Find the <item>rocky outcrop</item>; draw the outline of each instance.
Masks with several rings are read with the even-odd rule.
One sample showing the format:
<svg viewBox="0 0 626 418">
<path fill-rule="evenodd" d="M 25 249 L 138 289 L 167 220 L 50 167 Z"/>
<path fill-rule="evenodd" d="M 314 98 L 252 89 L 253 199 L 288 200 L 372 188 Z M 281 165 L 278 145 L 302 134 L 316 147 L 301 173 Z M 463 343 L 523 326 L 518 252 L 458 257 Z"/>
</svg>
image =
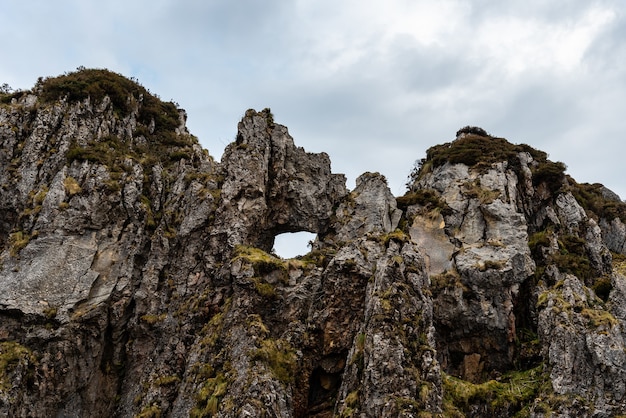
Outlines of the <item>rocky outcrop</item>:
<svg viewBox="0 0 626 418">
<path fill-rule="evenodd" d="M 220 240 L 225 240 L 232 246 L 243 243 L 248 243 L 269 252 L 273 247 L 274 238 L 278 233 L 304 231 L 322 233 L 332 213 L 333 205 L 346 195 L 345 176 L 331 173 L 328 154 L 311 154 L 295 146 L 285 127 L 274 123 L 272 113 L 267 109 L 259 114 L 250 109 L 239 124 L 236 141 L 226 148 L 222 161 L 225 179 L 221 189 L 222 204 L 217 210 L 215 234 Z"/>
<path fill-rule="evenodd" d="M 624 337 L 626 274 L 623 258 L 625 210 L 620 200 L 599 185 L 581 185 L 564 175 L 564 165 L 549 161 L 545 153 L 491 136 L 479 128 L 463 127 L 454 142 L 432 147 L 412 177 L 407 194 L 395 199 L 381 173 L 364 173 L 352 191 L 346 189 L 344 176 L 331 173 L 329 156 L 297 148 L 286 127 L 276 123 L 269 109 L 244 113 L 235 142 L 227 147 L 220 163 L 214 161 L 185 128 L 185 112 L 159 100 L 137 83 L 105 70 L 82 70 L 55 78 L 41 79 L 31 91 L 0 96 L 0 416 L 212 416 L 341 417 L 481 416 L 614 416 L 626 413 Z M 270 253 L 276 234 L 304 230 L 318 234 L 309 254 L 288 261 Z"/>
<path fill-rule="evenodd" d="M 471 170 L 463 164 L 437 167 L 412 187 L 416 190 L 433 190 L 449 210 L 445 217 L 437 213 L 437 218 L 448 242 L 441 246 L 423 246 L 425 254 L 435 253 L 428 258 L 441 257 L 441 248 L 447 248 L 448 264 L 445 269 L 432 271 L 431 277 L 440 347 L 438 351 L 441 364 L 450 372 L 476 383 L 492 370 L 505 370 L 512 367 L 516 340 L 515 305 L 521 286 L 536 269 L 528 245 L 528 226 L 525 218 L 518 208 L 518 179 L 502 162 L 484 170 Z M 417 212 L 412 221 L 414 226 L 411 230 L 417 240 L 423 230 L 417 227 L 434 216 L 431 212 Z"/>
<path fill-rule="evenodd" d="M 539 367 L 549 375 L 550 390 L 535 388 L 535 395 L 514 407 L 531 416 L 559 415 L 611 416 L 624 408 L 621 384 L 623 377 L 623 337 L 612 311 L 621 304 L 612 288 L 623 276 L 613 271 L 609 249 L 606 243 L 611 241 L 610 228 L 600 228 L 573 195 L 581 193 L 581 186 L 562 175 L 562 167 L 545 159 L 545 155 L 521 146 L 513 146 L 496 138 L 467 134 L 437 150 L 450 156 L 436 165 L 437 154 L 425 161 L 404 201 L 408 206 L 406 214 L 413 240 L 429 244 L 421 248 L 427 259 L 438 260 L 430 269 L 438 358 L 444 372 L 475 384 L 482 389 L 493 379 L 529 373 Z M 513 414 L 512 404 L 497 399 L 488 406 L 478 402 L 462 411 L 468 415 Z M 479 147 L 487 162 L 472 160 L 471 153 Z M 454 148 L 463 149 L 470 157 L 455 153 Z M 616 226 L 622 221 L 612 218 Z M 609 381 L 616 383 L 609 389 Z"/>
</svg>

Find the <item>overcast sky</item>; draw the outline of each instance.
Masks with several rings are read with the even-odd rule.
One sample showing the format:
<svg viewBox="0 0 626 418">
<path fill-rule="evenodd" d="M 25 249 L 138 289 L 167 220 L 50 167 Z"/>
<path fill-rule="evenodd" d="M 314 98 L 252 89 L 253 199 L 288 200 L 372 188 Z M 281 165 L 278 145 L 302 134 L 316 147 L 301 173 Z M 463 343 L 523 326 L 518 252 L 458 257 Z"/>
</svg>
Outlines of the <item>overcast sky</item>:
<svg viewBox="0 0 626 418">
<path fill-rule="evenodd" d="M 287 126 L 297 145 L 313 152 L 327 151 L 331 158 L 333 172 L 346 173 L 350 190 L 356 177 L 365 171 L 378 171 L 386 176 L 393 194 L 401 196 L 414 161 L 423 157 L 429 146 L 453 140 L 458 129 L 466 125 L 477 125 L 514 143 L 525 143 L 549 153 L 550 159 L 566 163 L 570 175 L 580 182 L 600 182 L 626 199 L 624 155 L 626 127 L 626 3 L 622 0 L 489 0 L 127 0 L 0 0 L 2 10 L 0 82 L 22 89 L 31 88 L 39 76 L 55 76 L 79 67 L 106 68 L 136 79 L 164 100 L 174 100 L 188 111 L 188 127 L 213 156 L 220 159 L 225 146 L 235 138 L 237 124 L 247 108 L 271 108 L 277 122 Z"/>
</svg>

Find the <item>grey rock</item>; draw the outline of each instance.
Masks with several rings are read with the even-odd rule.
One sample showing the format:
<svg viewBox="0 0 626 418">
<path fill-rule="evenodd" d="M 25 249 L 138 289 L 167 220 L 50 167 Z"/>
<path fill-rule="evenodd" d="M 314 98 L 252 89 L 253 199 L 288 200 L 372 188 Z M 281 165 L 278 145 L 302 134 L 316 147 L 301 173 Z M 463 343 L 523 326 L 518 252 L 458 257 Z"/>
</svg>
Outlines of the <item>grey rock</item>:
<svg viewBox="0 0 626 418">
<path fill-rule="evenodd" d="M 337 223 L 334 227 L 337 231 L 334 237 L 335 242 L 348 242 L 369 234 L 384 234 L 394 231 L 400 219 L 401 211 L 397 209 L 396 201 L 389 190 L 386 179 L 378 173 L 365 173 L 357 178 L 355 190 L 340 204 L 336 212 Z"/>
<path fill-rule="evenodd" d="M 585 399 L 595 399 L 593 406 L 596 410 L 588 411 L 590 415 L 614 414 L 614 409 L 621 410 L 624 404 L 624 392 L 626 376 L 624 342 L 617 319 L 610 313 L 596 306 L 595 295 L 585 290 L 584 285 L 575 276 L 569 275 L 562 277 L 555 271 L 551 271 L 562 284 L 559 289 L 545 290 L 540 296 L 540 310 L 538 322 L 538 331 L 543 344 L 543 350 L 551 367 L 551 383 L 556 394 L 575 394 Z"/>
<path fill-rule="evenodd" d="M 622 220 L 596 217 L 580 205 L 563 177 L 554 188 L 535 176 L 546 163 L 538 152 L 508 152 L 506 161 L 474 165 L 443 163 L 415 176 L 407 200 L 396 200 L 381 173 L 364 173 L 353 191 L 346 190 L 344 175 L 331 173 L 329 156 L 297 148 L 286 127 L 275 123 L 269 110 L 246 112 L 220 163 L 214 161 L 185 129 L 185 113 L 161 102 L 136 85 L 122 108 L 114 96 L 46 99 L 44 80 L 30 92 L 0 106 L 0 366 L 0 416 L 120 416 L 322 417 L 513 416 L 616 416 L 626 413 L 626 331 L 626 265 L 616 253 L 624 253 L 626 230 Z M 270 253 L 276 234 L 304 230 L 318 234 L 310 254 L 286 261 Z M 619 198 L 603 189 L 605 200 L 617 206 Z M 476 133 L 468 129 L 456 141 L 470 141 Z M 485 133 L 481 141 L 496 140 Z"/>
</svg>

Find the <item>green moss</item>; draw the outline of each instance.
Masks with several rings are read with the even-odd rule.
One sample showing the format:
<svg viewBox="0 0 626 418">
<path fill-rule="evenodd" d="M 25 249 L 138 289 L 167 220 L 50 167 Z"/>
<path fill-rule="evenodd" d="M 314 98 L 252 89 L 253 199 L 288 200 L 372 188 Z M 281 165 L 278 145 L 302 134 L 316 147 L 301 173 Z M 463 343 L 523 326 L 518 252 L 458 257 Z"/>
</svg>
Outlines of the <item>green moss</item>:
<svg viewBox="0 0 626 418">
<path fill-rule="evenodd" d="M 310 264 L 319 267 L 326 267 L 332 259 L 336 253 L 336 249 L 332 248 L 326 248 L 321 250 L 314 250 L 301 257 L 300 260 L 304 262 L 306 266 Z"/>
<path fill-rule="evenodd" d="M 296 363 L 296 357 L 294 348 L 287 341 L 280 339 L 276 340 L 272 339 L 267 339 L 262 341 L 260 347 L 252 352 L 251 359 L 266 363 L 278 380 L 285 384 L 293 382 L 295 373 Z"/>
<path fill-rule="evenodd" d="M 339 416 L 340 418 L 344 418 L 353 417 L 355 413 L 354 409 L 350 407 L 345 407 L 341 412 Z"/>
<path fill-rule="evenodd" d="M 278 270 L 287 271 L 287 266 L 284 261 L 265 252 L 257 248 L 240 245 L 235 248 L 235 259 L 238 258 L 245 260 L 251 263 L 257 275 L 264 275 L 273 271 Z"/>
<path fill-rule="evenodd" d="M 218 184 L 218 185 L 223 183 L 224 179 L 223 175 L 213 172 L 191 171 L 185 174 L 184 180 L 186 185 L 191 184 L 194 180 L 204 185 L 207 185 L 211 183 Z"/>
<path fill-rule="evenodd" d="M 456 270 L 447 270 L 441 274 L 433 275 L 430 278 L 431 285 L 430 287 L 432 291 L 436 294 L 445 289 L 449 289 L 460 288 L 467 291 L 467 287 L 462 283 L 460 276 Z"/>
<path fill-rule="evenodd" d="M 123 171 L 121 164 L 121 158 L 130 153 L 130 149 L 127 143 L 117 136 L 113 135 L 109 135 L 100 139 L 90 142 L 83 147 L 75 143 L 71 145 L 65 157 L 70 165 L 74 160 L 83 161 L 88 161 L 101 164 L 106 166 L 113 171 Z"/>
<path fill-rule="evenodd" d="M 47 103 L 54 102 L 65 96 L 69 102 L 76 102 L 84 100 L 89 97 L 93 103 L 100 103 L 106 95 L 111 99 L 114 109 L 124 115 L 128 114 L 131 109 L 128 102 L 128 96 L 137 96 L 147 91 L 132 81 L 118 74 L 107 70 L 87 69 L 81 69 L 75 72 L 67 73 L 61 76 L 42 79 L 38 85 L 40 89 L 39 98 L 42 102 Z"/>
<path fill-rule="evenodd" d="M 162 412 L 160 407 L 156 403 L 142 409 L 142 410 L 139 414 L 135 415 L 135 418 L 159 418 L 162 416 Z"/>
<path fill-rule="evenodd" d="M 249 332 L 254 335 L 258 336 L 265 337 L 269 334 L 269 330 L 266 325 L 265 325 L 261 316 L 257 314 L 250 314 L 247 318 L 247 323 Z"/>
<path fill-rule="evenodd" d="M 226 393 L 229 383 L 224 374 L 220 372 L 215 376 L 206 379 L 200 390 L 195 397 L 196 401 L 196 405 L 190 412 L 190 417 L 195 418 L 214 416 L 218 412 L 221 399 Z"/>
<path fill-rule="evenodd" d="M 598 299 L 592 299 L 592 295 L 586 287 L 585 291 L 587 299 L 586 303 L 580 295 L 574 294 L 574 302 L 570 303 L 566 301 L 561 289 L 562 285 L 559 281 L 552 288 L 541 293 L 538 297 L 537 308 L 542 309 L 547 307 L 549 302 L 552 301 L 551 307 L 556 313 L 567 312 L 569 316 L 578 313 L 587 320 L 587 326 L 592 329 L 603 328 L 610 328 L 620 323 L 609 311 L 604 309 L 604 304 Z"/>
<path fill-rule="evenodd" d="M 41 211 L 42 207 L 41 205 L 37 205 L 32 208 L 28 208 L 24 209 L 22 213 L 21 212 L 20 217 L 35 216 Z"/>
<path fill-rule="evenodd" d="M 121 191 L 122 187 L 119 181 L 117 180 L 110 179 L 108 180 L 107 180 L 103 183 L 108 191 L 114 193 Z"/>
<path fill-rule="evenodd" d="M 0 343 L 0 391 L 2 391 L 10 389 L 12 385 L 12 379 L 11 374 L 20 364 L 26 366 L 36 364 L 36 359 L 31 350 L 14 341 L 6 341 Z"/>
<path fill-rule="evenodd" d="M 144 195 L 140 195 L 140 201 L 146 212 L 146 217 L 145 224 L 147 229 L 152 230 L 156 229 L 158 221 L 160 220 L 161 213 L 158 213 L 156 217 L 152 209 L 152 205 L 150 199 Z"/>
<path fill-rule="evenodd" d="M 400 412 L 400 416 L 414 416 L 412 412 L 414 413 L 420 411 L 417 416 L 418 418 L 427 417 L 432 418 L 432 414 L 431 414 L 422 410 L 425 408 L 423 403 L 413 398 L 401 397 L 395 397 L 394 400 Z"/>
<path fill-rule="evenodd" d="M 358 333 L 356 339 L 356 350 L 359 351 L 363 351 L 364 349 L 366 338 L 366 337 L 365 333 Z"/>
<path fill-rule="evenodd" d="M 353 391 L 346 396 L 345 403 L 348 407 L 353 407 L 357 405 L 358 405 L 359 397 L 359 391 L 357 390 L 358 391 Z"/>
<path fill-rule="evenodd" d="M 9 234 L 10 254 L 13 257 L 17 257 L 19 253 L 22 249 L 26 247 L 30 240 L 31 236 L 23 231 L 17 231 Z"/>
<path fill-rule="evenodd" d="M 169 131 L 173 131 L 179 124 L 179 116 L 177 106 L 171 102 L 164 103 L 135 80 L 128 79 L 117 73 L 104 69 L 90 69 L 80 68 L 76 71 L 59 76 L 41 79 L 35 88 L 39 91 L 39 99 L 44 103 L 52 103 L 64 97 L 71 103 L 82 101 L 90 97 L 91 103 L 99 104 L 106 97 L 110 98 L 113 110 L 120 117 L 125 117 L 129 115 L 135 106 L 139 105 L 139 122 L 146 126 L 150 125 L 153 120 L 155 124 L 154 133 L 159 134 Z"/>
<path fill-rule="evenodd" d="M 484 405 L 489 413 L 495 416 L 505 412 L 510 416 L 519 413 L 515 416 L 525 416 L 529 413 L 524 411 L 541 392 L 545 390 L 550 381 L 547 373 L 543 371 L 543 364 L 529 370 L 509 372 L 497 380 L 492 380 L 479 384 L 475 384 L 444 374 L 443 379 L 444 399 L 443 406 L 448 416 L 463 416 L 471 411 L 474 405 Z"/>
<path fill-rule="evenodd" d="M 43 310 L 44 317 L 45 316 L 48 320 L 51 320 L 55 318 L 58 312 L 58 308 L 54 306 L 50 306 Z"/>
<path fill-rule="evenodd" d="M 192 150 L 182 149 L 181 150 L 177 150 L 170 153 L 168 158 L 172 161 L 178 161 L 182 159 L 187 159 L 187 160 L 191 159 L 192 154 Z"/>
<path fill-rule="evenodd" d="M 561 272 L 573 274 L 582 280 L 588 282 L 593 279 L 596 273 L 587 254 L 584 240 L 575 235 L 569 234 L 561 235 L 557 241 L 559 250 L 558 252 L 545 255 L 543 249 L 551 246 L 551 240 L 554 233 L 549 229 L 547 230 L 538 232 L 530 236 L 528 244 L 533 258 L 537 263 L 538 271 L 543 267 L 550 264 L 555 264 Z"/>
<path fill-rule="evenodd" d="M 281 278 L 285 283 L 287 280 L 287 272 L 290 264 L 281 259 L 269 254 L 264 251 L 257 248 L 240 245 L 235 248 L 235 257 L 233 261 L 239 259 L 251 264 L 254 270 L 255 276 L 250 279 L 253 284 L 256 291 L 263 297 L 272 299 L 277 296 L 276 289 L 273 285 L 265 281 L 263 277 L 277 270 L 281 272 Z"/>
<path fill-rule="evenodd" d="M 585 241 L 574 235 L 563 235 L 559 241 L 559 253 L 553 255 L 552 260 L 556 264 L 560 271 L 572 274 L 583 280 L 591 279 L 594 275 L 594 271 L 592 267 L 585 248 Z"/>
<path fill-rule="evenodd" d="M 544 291 L 539 295 L 537 300 L 536 307 L 540 309 L 546 307 L 551 300 L 552 302 L 552 310 L 557 313 L 569 311 L 574 307 L 570 302 L 566 301 L 558 286 L 559 284 L 558 282 L 552 289 Z"/>
<path fill-rule="evenodd" d="M 166 313 L 164 313 L 157 315 L 153 315 L 149 314 L 143 315 L 140 318 L 142 321 L 150 325 L 153 325 L 160 322 L 164 321 L 167 315 Z"/>
<path fill-rule="evenodd" d="M 480 181 L 481 180 L 477 179 L 473 181 L 464 182 L 462 190 L 463 194 L 470 198 L 476 199 L 482 204 L 490 204 L 501 195 L 499 191 L 485 189 L 481 187 Z"/>
<path fill-rule="evenodd" d="M 444 200 L 439 195 L 435 190 L 427 189 L 422 189 L 408 192 L 403 196 L 396 198 L 398 208 L 404 211 L 410 206 L 415 205 L 420 205 L 424 207 L 428 210 L 439 209 L 441 214 L 445 215 L 450 214 L 452 210 Z"/>
<path fill-rule="evenodd" d="M 598 183 L 591 184 L 587 183 L 577 183 L 571 178 L 567 178 L 570 185 L 570 190 L 572 194 L 578 202 L 586 211 L 588 215 L 596 219 L 601 218 L 611 220 L 618 217 L 622 222 L 626 223 L 626 203 L 614 200 L 606 199 L 603 194 L 604 186 Z"/>
<path fill-rule="evenodd" d="M 426 404 L 430 397 L 432 390 L 431 384 L 427 382 L 423 382 L 420 387 L 418 395 L 419 395 L 419 400 L 422 404 Z"/>
<path fill-rule="evenodd" d="M 207 363 L 197 363 L 192 366 L 192 374 L 198 378 L 204 380 L 208 379 L 215 376 L 215 371 L 213 367 Z"/>
<path fill-rule="evenodd" d="M 49 190 L 48 187 L 44 186 L 34 195 L 33 200 L 34 205 L 41 205 L 45 199 Z"/>
<path fill-rule="evenodd" d="M 341 413 L 339 417 L 349 417 L 353 416 L 355 408 L 358 408 L 360 401 L 360 394 L 358 390 L 356 390 L 349 393 L 346 397 L 344 401 L 344 408 Z"/>
<path fill-rule="evenodd" d="M 69 176 L 64 179 L 64 185 L 66 193 L 68 193 L 70 197 L 75 195 L 81 192 L 82 190 L 80 186 L 76 180 L 73 177 Z"/>
<path fill-rule="evenodd" d="M 619 324 L 619 321 L 609 312 L 605 310 L 601 309 L 593 309 L 585 308 L 580 312 L 584 317 L 588 319 L 588 325 L 594 328 L 605 327 L 612 327 Z"/>
<path fill-rule="evenodd" d="M 613 271 L 614 271 L 625 276 L 626 276 L 626 255 L 617 253 L 612 253 Z"/>
<path fill-rule="evenodd" d="M 550 291 L 545 291 L 540 294 L 539 295 L 537 299 L 536 306 L 537 308 L 541 308 L 545 306 L 548 302 L 550 297 Z"/>
<path fill-rule="evenodd" d="M 221 311 L 212 316 L 208 323 L 203 327 L 202 332 L 203 337 L 201 341 L 201 346 L 212 348 L 216 346 L 219 339 L 220 339 L 223 327 L 224 315 Z"/>
<path fill-rule="evenodd" d="M 400 244 L 406 243 L 411 240 L 409 235 L 399 229 L 394 230 L 394 231 L 384 235 L 383 235 L 377 239 L 387 247 L 388 247 L 390 241 L 394 241 Z"/>
<path fill-rule="evenodd" d="M 277 297 L 277 293 L 275 287 L 271 284 L 264 281 L 258 277 L 254 277 L 251 279 L 258 294 L 266 298 L 273 299 Z"/>
<path fill-rule="evenodd" d="M 479 266 L 479 271 L 483 272 L 490 269 L 497 270 L 499 270 L 505 267 L 506 263 L 506 262 L 498 260 L 499 261 L 493 260 L 485 260 L 484 263 Z"/>
<path fill-rule="evenodd" d="M 177 384 L 181 381 L 179 377 L 175 375 L 170 375 L 172 376 L 162 376 L 154 380 L 154 385 L 159 387 L 162 386 L 168 386 Z"/>
<path fill-rule="evenodd" d="M 364 351 L 366 339 L 366 333 L 359 333 L 356 337 L 355 348 L 354 352 L 350 361 L 350 365 L 356 365 L 358 372 L 359 376 L 361 375 L 364 368 Z"/>
<path fill-rule="evenodd" d="M 92 105 L 99 106 L 107 96 L 110 100 L 114 119 L 125 118 L 132 114 L 137 123 L 134 131 L 120 136 L 111 134 L 100 137 L 94 137 L 83 143 L 73 140 L 65 155 L 68 165 L 77 162 L 88 162 L 106 167 L 110 177 L 96 186 L 113 193 L 118 193 L 122 188 L 125 176 L 134 172 L 133 167 L 137 164 L 142 166 L 144 173 L 144 186 L 148 185 L 154 175 L 152 168 L 157 165 L 163 168 L 163 179 L 168 181 L 168 172 L 174 169 L 180 160 L 184 159 L 194 165 L 198 161 L 192 161 L 195 154 L 192 145 L 197 144 L 197 139 L 190 134 L 177 132 L 181 124 L 180 111 L 174 103 L 163 102 L 134 80 L 129 80 L 109 70 L 82 69 L 61 76 L 40 80 L 34 89 L 42 104 L 55 103 L 63 97 L 71 103 L 79 102 L 89 98 Z M 162 213 L 152 210 L 148 204 L 146 216 L 146 226 L 151 231 L 155 231 L 160 224 Z M 71 196 L 82 191 L 75 180 L 68 178 L 64 182 L 67 193 Z M 146 193 L 152 199 L 161 198 L 150 194 L 150 187 L 145 187 Z M 165 230 L 170 237 L 174 236 L 173 230 Z"/>
</svg>

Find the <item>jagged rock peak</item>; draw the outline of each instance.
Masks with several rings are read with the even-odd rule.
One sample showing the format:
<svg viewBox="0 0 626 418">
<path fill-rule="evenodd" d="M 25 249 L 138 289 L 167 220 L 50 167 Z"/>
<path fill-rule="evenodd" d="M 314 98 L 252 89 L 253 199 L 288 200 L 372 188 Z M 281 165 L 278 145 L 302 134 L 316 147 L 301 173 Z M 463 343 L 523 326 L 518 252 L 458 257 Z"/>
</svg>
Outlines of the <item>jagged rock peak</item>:
<svg viewBox="0 0 626 418">
<path fill-rule="evenodd" d="M 432 284 L 435 329 L 438 333 L 438 358 L 444 371 L 468 381 L 482 382 L 488 374 L 525 370 L 529 373 L 533 366 L 549 372 L 553 396 L 580 396 L 587 400 L 580 406 L 575 402 L 559 408 L 561 416 L 615 414 L 624 408 L 620 390 L 603 390 L 600 399 L 594 395 L 599 387 L 606 388 L 609 381 L 624 382 L 624 369 L 608 365 L 624 363 L 623 352 L 614 353 L 612 347 L 624 347 L 622 331 L 616 318 L 622 310 L 615 298 L 624 278 L 618 271 L 623 257 L 622 232 L 625 205 L 606 193 L 601 185 L 579 184 L 565 174 L 565 165 L 548 160 L 547 155 L 526 145 L 514 145 L 501 138 L 466 133 L 452 142 L 430 148 L 412 175 L 408 194 L 399 199 L 400 207 L 406 207 L 405 216 L 411 237 L 420 244 Z M 548 405 L 528 409 L 535 416 L 543 416 Z M 586 321 L 579 316 L 582 311 L 606 320 Z M 600 377 L 594 373 L 598 367 L 609 367 L 612 371 Z M 606 332 L 610 345 L 598 342 Z M 576 372 L 567 365 L 577 364 Z"/>
<path fill-rule="evenodd" d="M 564 172 L 566 167 L 527 145 L 516 145 L 473 127 L 462 128 L 454 141 L 431 147 L 411 176 L 407 195 L 394 199 L 382 174 L 364 172 L 353 191 L 346 190 L 344 176 L 332 173 L 327 153 L 310 153 L 296 146 L 286 127 L 277 123 L 269 109 L 245 111 L 236 136 L 218 164 L 184 127 L 185 113 L 173 103 L 164 103 L 136 82 L 106 70 L 82 70 L 38 81 L 31 91 L 0 94 L 0 416 L 176 417 L 181 416 L 371 417 L 614 416 L 625 415 L 626 359 L 626 205 L 599 184 L 578 184 Z M 275 235 L 301 229 L 318 234 L 309 254 L 287 261 L 270 253 Z"/>
<path fill-rule="evenodd" d="M 314 154 L 296 146 L 286 127 L 275 122 L 269 108 L 258 112 L 251 109 L 246 111 L 238 126 L 236 141 L 227 147 L 222 158 L 224 182 L 221 188 L 222 203 L 218 210 L 216 233 L 233 248 L 239 244 L 255 246 L 269 252 L 273 246 L 275 236 L 279 233 L 305 231 L 316 233 L 324 233 L 328 227 L 333 209 L 347 193 L 345 175 L 331 173 L 330 158 L 326 153 Z"/>
</svg>

